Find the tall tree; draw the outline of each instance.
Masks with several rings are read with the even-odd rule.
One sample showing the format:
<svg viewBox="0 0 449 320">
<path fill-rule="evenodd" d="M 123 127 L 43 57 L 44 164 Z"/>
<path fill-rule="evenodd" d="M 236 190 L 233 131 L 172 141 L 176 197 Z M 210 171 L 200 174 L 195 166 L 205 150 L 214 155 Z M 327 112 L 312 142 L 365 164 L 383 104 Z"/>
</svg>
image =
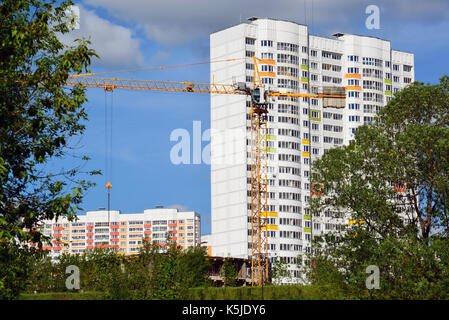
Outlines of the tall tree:
<svg viewBox="0 0 449 320">
<path fill-rule="evenodd" d="M 383 286 L 376 293 L 401 298 L 438 298 L 449 295 L 447 288 L 442 291 L 449 271 L 448 253 L 449 209 L 449 78 L 445 75 L 436 86 L 416 82 L 401 91 L 383 108 L 374 124 L 362 126 L 355 134 L 354 139 L 348 146 L 332 149 L 314 164 L 312 178 L 314 183 L 323 185 L 324 196 L 312 198 L 311 207 L 315 217 L 331 213 L 336 219 L 344 215 L 353 223 L 344 228 L 344 232 L 336 232 L 317 239 L 316 245 L 324 250 L 314 256 L 316 268 L 309 268 L 312 278 L 319 281 L 317 277 L 324 276 L 333 279 L 344 279 L 344 286 L 349 286 L 360 294 L 367 294 L 365 283 L 367 276 L 366 269 L 370 264 L 380 267 L 381 282 Z M 329 277 L 329 272 L 335 276 Z"/>
<path fill-rule="evenodd" d="M 14 288 L 22 286 L 16 284 L 14 278 L 17 273 L 14 267 L 21 264 L 13 257 L 20 257 L 17 253 L 19 243 L 30 242 L 40 243 L 41 235 L 38 229 L 33 229 L 44 219 L 52 219 L 66 214 L 71 220 L 75 215 L 83 198 L 83 194 L 92 184 L 79 177 L 80 167 L 70 170 L 53 171 L 49 163 L 51 159 L 60 158 L 66 155 L 71 137 L 84 133 L 87 115 L 82 105 L 86 102 L 85 89 L 79 86 L 68 89 L 65 84 L 70 74 L 78 74 L 88 70 L 91 59 L 95 54 L 88 46 L 88 41 L 79 40 L 69 47 L 62 44 L 57 36 L 72 31 L 66 13 L 69 6 L 74 4 L 70 1 L 42 0 L 3 0 L 0 6 L 0 149 L 0 252 L 1 256 L 0 279 L 1 297 L 13 297 L 17 292 Z M 88 174 L 99 173 L 94 171 Z"/>
</svg>

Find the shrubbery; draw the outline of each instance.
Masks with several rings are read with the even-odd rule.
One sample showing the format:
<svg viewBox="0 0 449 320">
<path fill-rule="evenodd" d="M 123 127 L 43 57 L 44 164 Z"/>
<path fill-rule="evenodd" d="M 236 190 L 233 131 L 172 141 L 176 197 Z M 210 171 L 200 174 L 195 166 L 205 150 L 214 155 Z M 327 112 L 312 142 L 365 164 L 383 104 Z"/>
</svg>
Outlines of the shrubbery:
<svg viewBox="0 0 449 320">
<path fill-rule="evenodd" d="M 139 255 L 128 257 L 117 255 L 115 251 L 106 249 L 95 249 L 87 252 L 83 255 L 63 255 L 53 262 L 48 255 L 42 253 L 37 256 L 32 265 L 32 274 L 28 282 L 27 291 L 43 293 L 48 292 L 59 292 L 68 291 L 65 284 L 67 277 L 66 268 L 71 265 L 77 266 L 80 271 L 80 291 L 91 291 L 102 292 L 102 299 L 181 299 L 186 297 L 189 288 L 208 285 L 208 278 L 207 273 L 210 266 L 210 262 L 203 248 L 190 248 L 186 250 L 181 250 L 171 247 L 164 253 L 160 252 L 160 247 L 146 243 L 142 248 Z"/>
</svg>

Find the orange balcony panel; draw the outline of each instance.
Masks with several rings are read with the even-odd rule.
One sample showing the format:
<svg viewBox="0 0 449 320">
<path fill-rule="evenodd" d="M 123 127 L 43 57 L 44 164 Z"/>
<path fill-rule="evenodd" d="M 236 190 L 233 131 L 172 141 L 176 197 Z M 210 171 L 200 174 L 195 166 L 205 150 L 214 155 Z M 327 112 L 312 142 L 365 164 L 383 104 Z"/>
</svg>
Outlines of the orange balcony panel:
<svg viewBox="0 0 449 320">
<path fill-rule="evenodd" d="M 114 242 L 119 242 L 119 239 L 112 239 L 109 241 Z"/>
<path fill-rule="evenodd" d="M 168 224 L 168 227 L 175 227 L 178 225 L 175 223 L 173 224 Z"/>
<path fill-rule="evenodd" d="M 111 225 L 111 228 L 114 229 L 118 229 L 119 227 L 119 225 Z"/>
<path fill-rule="evenodd" d="M 152 233 L 152 231 L 144 231 L 144 234 L 147 235 L 148 233 L 148 235 Z"/>
<path fill-rule="evenodd" d="M 62 234 L 58 234 L 60 233 L 56 234 L 53 234 L 53 238 L 63 237 L 62 236 Z"/>
<path fill-rule="evenodd" d="M 273 72 L 260 72 L 259 74 L 261 77 L 266 76 L 272 77 L 276 77 L 276 74 Z"/>
<path fill-rule="evenodd" d="M 110 232 L 110 235 L 117 235 L 118 237 L 119 233 L 120 232 Z"/>
<path fill-rule="evenodd" d="M 53 248 L 50 246 L 43 246 L 42 249 L 45 250 L 50 250 Z"/>
<path fill-rule="evenodd" d="M 89 229 L 93 229 L 95 227 L 91 226 L 88 226 L 85 228 Z"/>
<path fill-rule="evenodd" d="M 58 251 L 62 250 L 62 247 L 53 247 L 52 249 L 56 251 Z"/>
<path fill-rule="evenodd" d="M 151 227 L 151 224 L 144 224 L 144 228 L 148 228 Z"/>
<path fill-rule="evenodd" d="M 361 75 L 359 74 L 345 74 L 345 78 L 352 78 L 361 79 Z"/>
<path fill-rule="evenodd" d="M 89 236 L 93 236 L 93 232 L 89 232 L 85 235 Z"/>
<path fill-rule="evenodd" d="M 93 239 L 87 239 L 86 242 L 91 243 L 93 242 Z"/>
<path fill-rule="evenodd" d="M 272 59 L 259 59 L 259 63 L 262 64 L 274 64 L 272 65 L 276 64 L 276 61 Z"/>
<path fill-rule="evenodd" d="M 89 249 L 93 249 L 93 246 L 87 246 L 86 249 L 91 250 Z"/>
<path fill-rule="evenodd" d="M 346 86 L 346 90 L 353 90 L 360 91 L 362 90 L 361 86 Z"/>
</svg>

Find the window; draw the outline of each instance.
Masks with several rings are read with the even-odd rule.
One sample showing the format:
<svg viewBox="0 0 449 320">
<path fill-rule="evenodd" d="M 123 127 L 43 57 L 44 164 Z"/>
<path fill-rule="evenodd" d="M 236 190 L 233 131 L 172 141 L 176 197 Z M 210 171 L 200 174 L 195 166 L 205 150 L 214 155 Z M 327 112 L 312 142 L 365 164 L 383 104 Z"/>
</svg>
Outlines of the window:
<svg viewBox="0 0 449 320">
<path fill-rule="evenodd" d="M 412 66 L 408 65 L 403 65 L 403 71 L 408 72 L 410 72 L 412 70 Z"/>
<path fill-rule="evenodd" d="M 359 92 L 355 91 L 348 91 L 348 97 L 360 98 L 359 97 Z"/>
<path fill-rule="evenodd" d="M 254 57 L 255 56 L 255 52 L 254 51 L 246 50 L 246 57 Z"/>
<path fill-rule="evenodd" d="M 373 66 L 382 67 L 383 63 L 383 61 L 379 59 L 368 57 L 363 57 L 362 60 L 364 65 L 369 65 Z"/>
<path fill-rule="evenodd" d="M 360 72 L 359 73 L 359 68 L 351 67 L 349 67 L 348 70 L 348 74 L 359 74 Z"/>
<path fill-rule="evenodd" d="M 102 227 L 109 226 L 109 223 L 107 222 L 96 222 L 95 225 L 95 227 Z"/>
<path fill-rule="evenodd" d="M 273 66 L 271 65 L 262 65 L 261 68 L 262 71 L 265 72 L 273 72 Z M 254 65 L 252 65 L 253 69 L 252 70 L 254 69 Z"/>
<path fill-rule="evenodd" d="M 143 228 L 129 228 L 129 232 L 142 232 L 143 230 Z"/>
<path fill-rule="evenodd" d="M 249 37 L 245 38 L 245 43 L 248 45 L 255 45 L 255 39 L 251 38 L 247 38 Z"/>
<path fill-rule="evenodd" d="M 340 54 L 331 52 L 323 51 L 322 52 L 322 57 L 330 59 L 339 60 L 341 60 L 341 56 L 343 55 Z"/>
<path fill-rule="evenodd" d="M 287 63 L 299 65 L 299 59 L 296 55 L 284 54 L 277 54 L 277 62 L 280 63 Z"/>
<path fill-rule="evenodd" d="M 273 53 L 268 53 L 264 52 L 261 54 L 261 58 L 264 59 L 268 59 L 273 60 Z"/>
<path fill-rule="evenodd" d="M 358 79 L 348 79 L 348 85 L 351 86 L 359 86 L 359 84 L 360 84 Z"/>
<path fill-rule="evenodd" d="M 278 42 L 277 45 L 277 49 L 280 50 L 295 52 L 298 52 L 299 50 L 299 46 L 294 44 L 286 43 L 282 42 Z"/>
<path fill-rule="evenodd" d="M 273 45 L 273 41 L 269 40 L 261 40 L 261 46 L 267 46 L 272 47 Z"/>
</svg>

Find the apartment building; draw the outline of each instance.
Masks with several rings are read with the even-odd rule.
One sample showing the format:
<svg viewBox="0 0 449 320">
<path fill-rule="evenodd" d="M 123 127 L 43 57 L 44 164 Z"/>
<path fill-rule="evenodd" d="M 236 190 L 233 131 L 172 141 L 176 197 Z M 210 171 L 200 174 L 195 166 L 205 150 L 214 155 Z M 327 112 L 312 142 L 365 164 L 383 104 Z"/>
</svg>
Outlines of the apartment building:
<svg viewBox="0 0 449 320">
<path fill-rule="evenodd" d="M 267 171 L 269 224 L 267 233 L 269 258 L 282 257 L 289 263 L 291 272 L 297 275 L 296 260 L 298 255 L 310 251 L 311 235 L 339 229 L 348 222 L 344 216 L 337 220 L 327 211 L 312 219 L 308 205 L 312 190 L 309 179 L 311 163 L 331 148 L 349 143 L 358 126 L 371 122 L 382 107 L 390 101 L 393 95 L 414 80 L 414 54 L 391 49 L 390 41 L 373 37 L 338 33 L 329 38 L 310 35 L 307 26 L 292 22 L 263 18 L 250 18 L 248 21 L 210 35 L 210 60 L 217 60 L 255 56 L 259 58 L 275 60 L 276 65 L 260 65 L 261 79 L 266 88 L 274 91 L 298 93 L 319 93 L 323 86 L 342 86 L 346 88 L 346 107 L 342 109 L 324 108 L 322 99 L 277 97 L 270 100 L 268 107 L 268 166 Z M 212 94 L 211 99 L 211 210 L 212 232 L 209 242 L 212 246 L 212 255 L 246 258 L 251 257 L 250 186 L 251 155 L 250 150 L 250 98 L 245 96 Z M 253 86 L 254 66 L 252 59 L 211 64 L 210 73 L 211 81 L 218 83 L 235 83 L 244 82 L 249 87 Z M 217 135 L 226 131 L 238 131 L 246 133 L 239 137 L 235 134 L 232 140 L 217 139 Z M 239 156 L 242 161 L 225 161 L 230 152 Z"/>
<path fill-rule="evenodd" d="M 117 210 L 89 211 L 84 215 L 79 215 L 77 220 L 70 222 L 65 218 L 61 218 L 56 221 L 45 221 L 40 227 L 43 234 L 51 238 L 51 242 L 43 245 L 43 250 L 50 250 L 53 257 L 57 257 L 61 254 L 79 254 L 95 248 L 114 248 L 122 255 L 130 255 L 138 253 L 144 240 L 164 246 L 168 235 L 180 247 L 186 249 L 200 244 L 201 226 L 200 215 L 195 212 L 181 212 L 177 209 L 158 207 L 154 209 L 147 209 L 142 213 L 123 214 Z"/>
</svg>

